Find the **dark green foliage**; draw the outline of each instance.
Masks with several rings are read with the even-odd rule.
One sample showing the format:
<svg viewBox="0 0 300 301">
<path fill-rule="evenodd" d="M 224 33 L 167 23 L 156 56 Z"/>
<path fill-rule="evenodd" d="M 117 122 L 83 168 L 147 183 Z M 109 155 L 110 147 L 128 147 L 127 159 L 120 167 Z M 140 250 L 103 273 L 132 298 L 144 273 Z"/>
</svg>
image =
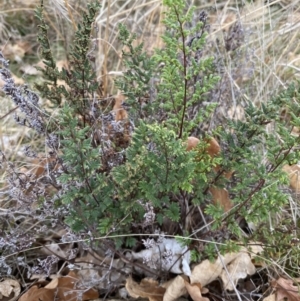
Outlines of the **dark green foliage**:
<svg viewBox="0 0 300 301">
<path fill-rule="evenodd" d="M 148 57 L 143 50 L 143 44 L 140 44 L 134 48 L 133 43 L 136 38 L 136 35 L 131 35 L 125 26 L 120 23 L 119 26 L 119 39 L 123 45 L 127 47 L 130 51 L 122 51 L 122 56 L 124 60 L 124 67 L 126 68 L 122 79 L 116 81 L 117 86 L 122 90 L 124 95 L 127 97 L 126 101 L 130 107 L 130 112 L 136 124 L 138 123 L 140 118 L 153 118 L 154 113 L 152 102 L 154 95 L 151 95 L 151 80 L 153 80 L 153 75 L 155 63 L 152 57 Z"/>
<path fill-rule="evenodd" d="M 193 19 L 194 9 L 193 7 L 188 10 L 183 1 L 165 1 L 164 3 L 170 8 L 163 22 L 168 29 L 162 37 L 165 44 L 164 48 L 157 51 L 155 58 L 156 64 L 163 64 L 160 76 L 161 82 L 158 88 L 158 93 L 154 104 L 164 112 L 164 118 L 166 126 L 172 129 L 176 129 L 178 138 L 186 137 L 199 123 L 203 122 L 205 114 L 201 111 L 191 113 L 188 110 L 204 100 L 203 96 L 214 87 L 218 80 L 218 77 L 214 75 L 213 62 L 213 58 L 209 57 L 205 58 L 201 58 L 200 54 L 205 44 L 206 33 L 205 28 L 205 19 L 199 22 L 193 27 L 188 26 Z"/>
<path fill-rule="evenodd" d="M 43 97 L 47 99 L 56 106 L 60 106 L 65 99 L 75 110 L 75 114 L 81 116 L 86 126 L 86 115 L 91 102 L 93 93 L 99 89 L 99 84 L 96 79 L 95 73 L 89 60 L 88 53 L 90 46 L 90 38 L 92 31 L 92 24 L 100 5 L 96 2 L 88 6 L 88 13 L 83 15 L 83 24 L 78 26 L 73 43 L 73 46 L 69 54 L 71 58 L 69 63 L 70 71 L 62 67 L 62 71 L 58 71 L 55 61 L 52 54 L 50 44 L 47 35 L 48 26 L 46 25 L 43 14 L 43 1 L 41 1 L 41 5 L 36 11 L 36 15 L 40 22 L 38 40 L 41 46 L 41 54 L 44 60 L 45 69 L 39 68 L 43 73 L 45 81 L 42 85 L 35 85 Z M 68 92 L 65 85 L 58 85 L 58 80 L 64 81 L 68 87 Z"/>
<path fill-rule="evenodd" d="M 96 1 L 91 4 L 76 32 L 71 53 L 70 70 L 57 70 L 47 37 L 47 28 L 43 15 L 43 4 L 37 11 L 37 16 L 40 20 L 39 36 L 45 67 L 43 74 L 45 82 L 37 87 L 42 97 L 50 100 L 57 110 L 54 118 L 49 118 L 48 132 L 58 137 L 59 147 L 49 146 L 61 168 L 56 178 L 57 190 L 52 200 L 69 210 L 64 222 L 77 232 L 82 231 L 91 233 L 95 236 L 114 236 L 114 248 L 131 247 L 136 244 L 136 238 L 122 238 L 129 233 L 152 235 L 155 230 L 172 235 L 192 236 L 192 238 L 211 242 L 204 245 L 191 243 L 193 261 L 200 257 L 196 250 L 205 250 L 202 257 L 214 258 L 216 254 L 215 241 L 222 243 L 218 249 L 222 253 L 237 250 L 237 244 L 244 236 L 238 222 L 243 219 L 256 225 L 258 230 L 248 235 L 248 239 L 258 239 L 273 243 L 282 236 L 275 231 L 282 225 L 284 218 L 277 222 L 275 229 L 268 228 L 267 221 L 272 220 L 288 203 L 288 196 L 282 189 L 287 180 L 281 169 L 282 165 L 296 163 L 300 157 L 296 148 L 300 142 L 300 138 L 291 134 L 293 126 L 300 127 L 300 84 L 291 85 L 275 97 L 257 107 L 250 102 L 245 109 L 245 119 L 236 121 L 228 120 L 227 131 L 215 128 L 214 135 L 223 144 L 223 152 L 212 159 L 205 151 L 210 136 L 200 142 L 197 148 L 189 152 L 186 149 L 186 140 L 200 124 L 207 121 L 214 105 L 208 106 L 206 112 L 197 109 L 207 98 L 217 81 L 213 59 L 206 54 L 206 15 L 202 14 L 200 20 L 193 25 L 194 8 L 187 8 L 184 0 L 165 0 L 166 11 L 164 22 L 166 30 L 163 36 L 164 48 L 157 50 L 153 56 L 148 56 L 143 50 L 143 44 L 133 47 L 134 36 L 123 25 L 119 26 L 119 39 L 128 50 L 123 52 L 125 71 L 122 79 L 117 84 L 127 98 L 126 102 L 130 106 L 128 119 L 119 122 L 108 119 L 112 106 L 106 105 L 107 113 L 92 114 L 94 100 L 98 97 L 99 86 L 88 56 L 93 21 L 99 7 Z M 220 204 L 211 202 L 210 187 L 227 187 L 235 207 L 226 213 Z M 129 125 L 133 131 L 128 134 L 128 145 L 122 145 L 108 135 L 103 135 L 103 129 L 121 128 L 118 133 L 123 135 Z M 226 179 L 222 174 L 229 171 L 234 171 L 232 179 Z M 282 118 L 282 108 L 288 112 L 289 118 Z M 100 131 L 102 136 L 100 140 L 93 139 Z M 58 85 L 58 80 L 63 80 L 67 86 Z M 44 195 L 45 203 L 49 196 Z"/>
<path fill-rule="evenodd" d="M 42 84 L 36 84 L 36 89 L 40 92 L 42 97 L 48 98 L 51 102 L 57 106 L 61 104 L 62 100 L 61 97 L 62 87 L 58 86 L 59 73 L 56 67 L 56 63 L 53 57 L 49 41 L 47 35 L 49 28 L 44 19 L 43 11 L 44 7 L 43 0 L 41 0 L 40 7 L 37 7 L 36 12 L 36 16 L 39 20 L 40 24 L 38 27 L 39 31 L 38 36 L 38 41 L 41 47 L 41 54 L 46 68 L 36 68 L 41 71 L 42 71 L 45 82 Z M 49 88 L 49 84 L 53 85 L 53 89 Z"/>
</svg>

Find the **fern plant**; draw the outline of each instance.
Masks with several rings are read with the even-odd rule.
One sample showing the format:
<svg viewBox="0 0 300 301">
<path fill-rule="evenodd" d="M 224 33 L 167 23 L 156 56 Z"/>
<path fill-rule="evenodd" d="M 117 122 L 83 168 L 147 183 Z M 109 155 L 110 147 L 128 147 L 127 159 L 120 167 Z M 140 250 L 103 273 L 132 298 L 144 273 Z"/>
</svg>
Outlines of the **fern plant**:
<svg viewBox="0 0 300 301">
<path fill-rule="evenodd" d="M 193 215 L 198 205 L 203 206 L 210 198 L 209 187 L 227 187 L 230 192 L 230 197 L 235 207 L 225 215 L 219 203 L 206 205 L 205 213 L 213 218 L 212 227 L 202 231 L 198 238 L 205 238 L 209 235 L 213 240 L 224 241 L 221 236 L 234 237 L 239 241 L 244 235 L 237 221 L 244 219 L 251 224 L 266 223 L 287 204 L 289 196 L 281 190 L 281 185 L 287 185 L 287 178 L 280 168 L 285 164 L 297 161 L 299 155 L 296 147 L 300 139 L 291 135 L 292 127 L 299 123 L 298 112 L 299 108 L 298 87 L 293 85 L 259 107 L 249 103 L 245 110 L 246 120 L 233 121 L 229 120 L 226 129 L 215 129 L 214 135 L 222 142 L 224 149 L 220 156 L 212 161 L 207 157 L 197 158 L 197 153 L 186 153 L 186 162 L 182 161 L 174 170 L 168 168 L 180 157 L 177 152 L 187 137 L 192 134 L 199 125 L 207 120 L 215 105 L 213 105 L 205 112 L 195 109 L 199 103 L 205 101 L 208 93 L 217 82 L 218 77 L 214 75 L 214 60 L 205 53 L 206 19 L 205 13 L 201 13 L 200 20 L 194 27 L 190 26 L 193 14 L 193 8 L 188 9 L 183 1 L 163 1 L 167 8 L 164 22 L 167 31 L 162 37 L 166 47 L 158 50 L 153 57 L 154 63 L 159 68 L 151 72 L 159 79 L 155 87 L 155 98 L 151 103 L 151 109 L 155 114 L 147 127 L 148 134 L 141 140 L 140 127 L 136 129 L 132 144 L 127 151 L 127 161 L 124 166 L 115 168 L 114 173 L 118 183 L 127 183 L 125 191 L 130 191 L 130 196 L 140 198 L 146 203 L 149 199 L 156 210 L 158 223 L 163 224 L 162 211 L 164 217 L 180 223 L 176 229 L 191 231 L 186 222 L 191 217 L 201 219 Z M 162 137 L 174 137 L 173 151 L 166 151 L 164 146 L 155 141 L 158 134 L 165 132 Z M 281 107 L 295 113 L 288 122 L 281 118 Z M 163 176 L 170 179 L 178 179 L 174 187 L 161 186 Z M 135 80 L 145 84 L 141 74 L 132 72 L 140 65 L 138 64 L 125 72 L 136 74 Z M 230 243 L 221 248 L 221 252 L 236 250 L 236 245 Z M 208 255 L 213 256 L 215 249 L 208 244 L 206 248 Z M 233 170 L 233 176 L 229 181 L 223 175 Z M 130 56 L 134 53 L 130 51 L 126 58 L 134 62 Z M 127 90 L 123 92 L 134 95 L 134 90 Z M 215 172 L 214 168 L 218 163 L 221 167 Z M 148 90 L 153 90 L 153 85 L 149 84 Z M 254 239 L 256 231 L 249 236 Z M 268 237 L 272 240 L 273 235 L 269 232 Z M 189 167 L 185 173 L 183 166 Z M 127 32 L 125 38 L 130 39 Z M 167 153 L 173 159 L 168 159 Z M 181 143 L 174 142 L 182 139 Z M 165 159 L 160 162 L 160 157 Z M 202 150 L 206 148 L 204 143 Z M 124 89 L 125 85 L 119 87 Z"/>
<path fill-rule="evenodd" d="M 187 137 L 199 123 L 203 122 L 205 115 L 203 111 L 194 112 L 189 110 L 205 100 L 205 96 L 214 86 L 217 82 L 219 77 L 214 74 L 213 57 L 206 57 L 200 56 L 206 41 L 206 15 L 201 15 L 199 20 L 195 25 L 191 25 L 193 20 L 195 7 L 191 7 L 187 10 L 186 4 L 182 1 L 163 1 L 168 8 L 165 18 L 163 22 L 167 29 L 162 37 L 165 44 L 164 48 L 157 51 L 154 57 L 157 64 L 162 64 L 162 68 L 160 76 L 161 81 L 155 102 L 155 106 L 165 113 L 164 120 L 167 127 L 177 130 L 177 135 L 179 139 Z M 207 108 L 208 113 L 211 108 Z"/>
</svg>

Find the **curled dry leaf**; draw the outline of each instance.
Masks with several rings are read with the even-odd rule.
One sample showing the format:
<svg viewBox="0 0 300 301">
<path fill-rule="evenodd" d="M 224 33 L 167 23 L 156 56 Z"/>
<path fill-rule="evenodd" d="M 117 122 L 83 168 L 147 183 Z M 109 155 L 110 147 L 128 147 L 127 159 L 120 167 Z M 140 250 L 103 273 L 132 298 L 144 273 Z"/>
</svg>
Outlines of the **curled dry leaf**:
<svg viewBox="0 0 300 301">
<path fill-rule="evenodd" d="M 300 166 L 296 165 L 284 165 L 282 169 L 284 171 L 288 174 L 290 182 L 290 186 L 295 192 L 299 193 L 300 191 Z"/>
<path fill-rule="evenodd" d="M 251 259 L 246 248 L 242 248 L 239 253 L 228 253 L 221 257 L 217 258 L 215 262 L 210 262 L 209 260 L 205 260 L 196 266 L 194 268 L 190 277 L 190 284 L 201 284 L 201 287 L 203 287 L 215 280 L 222 275 L 224 269 L 223 262 L 227 269 L 230 267 L 231 272 L 231 277 L 238 279 L 239 276 L 241 276 L 243 271 L 238 270 L 236 264 L 239 262 L 233 263 L 241 255 L 240 264 L 245 264 L 245 261 L 247 266 L 246 271 L 250 273 L 254 273 L 255 269 L 254 265 L 250 265 Z M 187 293 L 187 288 L 185 284 L 184 280 L 181 276 L 177 276 L 165 286 L 166 288 L 165 296 L 163 301 L 173 301 L 183 295 Z M 257 253 L 262 251 L 261 247 L 260 248 L 252 249 L 252 254 Z M 226 280 L 225 286 L 227 282 L 227 277 L 222 280 Z M 231 262 L 233 266 L 230 266 Z"/>
<path fill-rule="evenodd" d="M 257 267 L 265 267 L 267 266 L 265 262 L 264 262 L 262 257 L 257 257 L 258 254 L 263 253 L 264 250 L 261 243 L 253 242 L 250 241 L 249 243 L 250 245 L 249 255 L 251 259 L 253 264 Z"/>
<path fill-rule="evenodd" d="M 272 285 L 276 290 L 276 301 L 280 301 L 284 299 L 285 298 L 289 301 L 300 301 L 300 296 L 298 287 L 294 285 L 292 280 L 291 279 L 287 279 L 280 277 L 279 279 L 272 281 Z"/>
<path fill-rule="evenodd" d="M 83 287 L 79 278 L 75 272 L 71 271 L 68 275 L 60 278 L 57 278 L 52 281 L 46 286 L 42 288 L 38 288 L 38 286 L 33 286 L 24 294 L 20 297 L 19 301 L 41 301 L 39 300 L 47 301 L 51 301 L 55 300 L 60 301 L 71 301 L 79 299 L 83 301 L 96 299 L 99 295 L 97 290 L 91 288 L 87 289 Z"/>
<path fill-rule="evenodd" d="M 253 241 L 251 241 L 249 242 L 250 246 L 250 252 L 249 254 L 252 260 L 253 259 L 257 256 L 257 254 L 263 253 L 264 249 L 263 248 L 262 243 L 260 243 Z"/>
<path fill-rule="evenodd" d="M 191 284 L 189 279 L 187 276 L 183 275 L 182 278 L 183 276 L 185 286 L 191 298 L 195 301 L 210 301 L 208 298 L 204 297 L 202 297 L 202 293 L 207 293 L 208 291 L 208 289 L 202 287 L 200 283 L 197 283 Z"/>
<path fill-rule="evenodd" d="M 4 56 L 5 57 L 11 61 L 21 62 L 26 52 L 26 47 L 20 43 L 10 44 L 12 43 L 6 43 L 5 46 L 1 47 L 2 48 L 2 52 Z"/>
<path fill-rule="evenodd" d="M 233 206 L 232 201 L 230 200 L 228 191 L 224 188 L 214 187 L 213 186 L 209 188 L 209 190 L 212 195 L 212 197 L 214 204 L 219 204 L 223 208 L 225 212 L 228 212 Z M 207 139 L 204 141 L 208 144 L 206 149 L 206 153 L 212 158 L 213 158 L 218 155 L 221 151 L 221 149 L 219 144 L 216 139 L 212 138 L 211 139 Z M 188 137 L 186 144 L 186 150 L 189 151 L 195 149 L 200 141 L 198 138 L 194 137 Z M 228 180 L 231 176 L 233 172 L 223 172 L 224 178 L 225 176 Z M 216 172 L 220 171 L 221 167 L 218 166 L 214 167 L 215 172 Z"/>
<path fill-rule="evenodd" d="M 239 256 L 239 253 L 229 253 L 222 256 L 222 261 L 220 257 L 214 262 L 207 260 L 202 261 L 199 265 L 195 266 L 192 272 L 192 274 L 190 278 L 191 279 L 191 283 L 201 283 L 203 287 L 215 280 L 220 276 L 223 269 L 223 261 L 226 266 L 236 258 Z"/>
<path fill-rule="evenodd" d="M 180 276 L 178 276 L 173 279 L 165 284 L 164 283 L 164 287 L 166 287 L 166 291 L 163 298 L 163 301 L 172 301 L 176 300 L 181 296 L 185 295 L 187 292 L 186 285 L 185 287 L 184 279 Z"/>
<path fill-rule="evenodd" d="M 208 144 L 206 151 L 212 157 L 213 157 L 219 154 L 221 150 L 221 149 L 217 141 L 213 138 L 209 139 L 211 140 L 206 140 L 206 141 Z M 189 151 L 195 149 L 200 141 L 198 138 L 194 137 L 190 136 L 192 137 L 188 137 L 186 144 L 186 150 Z"/>
<path fill-rule="evenodd" d="M 228 212 L 233 206 L 231 199 L 230 201 L 229 192 L 224 188 L 214 187 L 210 187 L 209 190 L 212 196 L 212 197 L 214 204 L 220 204 L 224 211 L 224 212 Z"/>
<path fill-rule="evenodd" d="M 128 119 L 128 114 L 126 110 L 124 109 L 123 104 L 125 101 L 125 97 L 123 94 L 119 94 L 115 96 L 115 104 L 114 104 L 112 112 L 113 112 L 115 117 L 115 121 L 119 121 Z"/>
<path fill-rule="evenodd" d="M 140 297 L 149 299 L 149 301 L 162 301 L 166 289 L 158 284 L 158 282 L 152 279 L 146 278 L 142 280 L 140 284 L 139 284 L 132 279 L 132 277 L 129 277 L 126 281 L 126 288 L 130 296 L 134 298 L 138 298 Z"/>
<path fill-rule="evenodd" d="M 218 278 L 222 271 L 223 267 L 221 260 L 217 259 L 214 263 L 207 260 L 202 261 L 199 265 L 195 266 L 190 277 L 190 283 L 192 284 L 201 283 L 202 287 L 208 284 Z M 187 289 L 184 280 L 181 276 L 177 276 L 168 286 L 163 301 L 173 301 L 183 295 L 187 293 Z M 233 260 L 238 255 L 225 255 L 226 261 L 230 261 L 228 257 Z"/>
<path fill-rule="evenodd" d="M 21 289 L 19 282 L 13 279 L 12 279 L 6 278 L 8 279 L 4 279 L 1 283 L 0 281 L 0 300 L 12 300 L 18 296 L 20 295 Z"/>
<path fill-rule="evenodd" d="M 272 294 L 268 296 L 263 299 L 263 301 L 276 301 L 276 294 Z"/>
</svg>

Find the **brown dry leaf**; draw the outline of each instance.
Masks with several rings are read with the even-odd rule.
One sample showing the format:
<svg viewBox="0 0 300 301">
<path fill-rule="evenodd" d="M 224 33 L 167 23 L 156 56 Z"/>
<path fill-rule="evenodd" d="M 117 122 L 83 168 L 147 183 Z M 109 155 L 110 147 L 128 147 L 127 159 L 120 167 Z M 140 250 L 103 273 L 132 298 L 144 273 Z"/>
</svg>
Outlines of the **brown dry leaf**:
<svg viewBox="0 0 300 301">
<path fill-rule="evenodd" d="M 0 283 L 0 300 L 6 300 L 6 298 L 8 298 L 7 300 L 10 300 L 15 297 L 19 296 L 21 289 L 19 282 L 13 279 L 6 278 L 1 282 Z"/>
<path fill-rule="evenodd" d="M 195 301 L 209 301 L 209 299 L 205 297 L 202 297 L 202 293 L 207 292 L 208 292 L 206 288 L 206 290 L 202 290 L 202 287 L 200 283 L 197 283 L 191 284 L 189 279 L 186 275 L 182 275 L 182 277 L 184 280 L 185 286 L 191 298 Z"/>
<path fill-rule="evenodd" d="M 193 268 L 192 274 L 190 278 L 190 283 L 193 284 L 201 283 L 203 287 L 204 286 L 210 283 L 219 277 L 223 269 L 222 261 L 218 258 L 215 262 L 211 262 L 207 260 L 202 261 L 202 262 Z M 173 301 L 188 292 L 184 280 L 181 276 L 177 276 L 168 286 L 164 297 L 164 301 Z M 232 254 L 227 254 L 223 257 L 223 261 L 226 265 L 235 259 L 240 254 L 236 253 L 230 253 Z"/>
<path fill-rule="evenodd" d="M 200 141 L 198 138 L 194 137 L 188 137 L 187 143 L 186 150 L 189 151 L 195 148 L 196 148 L 196 147 Z"/>
<path fill-rule="evenodd" d="M 212 157 L 213 157 L 219 154 L 221 150 L 219 143 L 213 138 L 209 139 L 205 139 L 208 144 L 206 151 Z M 190 136 L 192 137 L 188 137 L 186 144 L 186 150 L 189 151 L 195 148 L 197 148 L 196 147 L 200 141 L 198 138 L 194 137 Z"/>
<path fill-rule="evenodd" d="M 126 110 L 122 107 L 123 102 L 125 102 L 125 97 L 123 94 L 119 94 L 115 96 L 115 103 L 112 111 L 114 112 L 115 116 L 115 121 L 119 121 L 128 119 L 128 114 Z"/>
<path fill-rule="evenodd" d="M 233 205 L 229 197 L 229 193 L 228 192 L 225 188 L 211 187 L 210 186 L 209 190 L 212 195 L 212 197 L 214 204 L 219 204 L 223 208 L 225 212 L 228 212 L 233 206 Z M 219 154 L 221 150 L 219 143 L 213 138 L 210 139 L 205 141 L 209 144 L 207 145 L 206 151 L 209 156 L 213 158 Z M 189 151 L 193 149 L 197 146 L 200 141 L 198 138 L 194 137 L 188 137 L 186 144 L 186 148 L 188 152 Z M 223 173 L 223 175 L 228 179 L 232 176 L 232 172 Z M 216 172 L 220 170 L 220 166 L 216 166 L 214 169 Z"/>
<path fill-rule="evenodd" d="M 60 72 L 63 68 L 65 68 L 63 69 L 69 70 L 69 68 L 68 61 L 64 60 L 60 60 L 56 62 L 56 66 Z"/>
<path fill-rule="evenodd" d="M 221 274 L 222 275 L 220 275 L 224 285 L 224 289 L 232 291 L 234 288 L 232 284 L 236 285 L 239 279 L 244 279 L 249 275 L 253 275 L 256 271 L 256 269 L 250 258 L 249 254 L 245 252 L 240 252 L 238 257 L 233 260 L 227 267 L 227 270 L 229 274 L 229 278 L 227 273 L 224 269 Z"/>
<path fill-rule="evenodd" d="M 280 277 L 279 279 L 272 281 L 272 285 L 276 290 L 276 301 L 280 301 L 284 299 L 285 298 L 287 298 L 288 301 L 300 301 L 300 297 L 299 290 L 297 286 L 293 285 L 293 280 Z"/>
<path fill-rule="evenodd" d="M 242 106 L 238 105 L 237 106 L 233 106 L 227 111 L 228 117 L 229 118 L 236 121 L 239 120 L 243 120 L 244 116 L 245 116 L 244 109 Z"/>
<path fill-rule="evenodd" d="M 241 251 L 238 253 L 230 253 L 226 254 L 220 258 L 220 257 L 214 262 L 210 262 L 209 260 L 205 260 L 196 266 L 194 268 L 190 277 L 190 284 L 197 284 L 201 283 L 202 287 L 203 287 L 220 277 L 222 273 L 223 269 L 223 263 L 227 268 L 236 259 L 240 256 L 245 257 L 240 254 L 246 254 L 250 258 L 250 257 L 246 248 L 241 248 Z M 173 301 L 183 295 L 187 293 L 187 288 L 185 284 L 184 279 L 180 276 L 178 276 L 171 281 L 163 285 L 166 289 L 163 301 Z M 262 247 L 252 248 L 252 254 L 256 254 L 262 251 Z M 248 266 L 247 272 L 253 273 L 253 267 Z M 242 259 L 247 262 L 249 259 Z M 255 245 L 255 241 L 251 243 Z M 234 267 L 234 265 L 231 266 Z"/>
<path fill-rule="evenodd" d="M 8 43 L 1 47 L 2 49 L 3 56 L 10 61 L 12 61 L 21 62 L 26 52 L 26 49 L 21 45 L 23 44 L 14 44 Z"/>
<path fill-rule="evenodd" d="M 195 283 L 201 283 L 203 287 L 210 283 L 216 279 L 220 276 L 223 269 L 223 263 L 221 262 L 223 261 L 226 266 L 231 262 L 238 257 L 240 253 L 229 253 L 222 256 L 222 260 L 219 258 L 214 262 L 209 262 L 211 261 L 207 260 L 202 261 L 199 265 L 195 266 L 192 272 L 192 274 L 190 278 L 192 284 Z"/>
<path fill-rule="evenodd" d="M 300 166 L 296 165 L 284 165 L 282 169 L 284 171 L 288 174 L 290 182 L 290 186 L 295 192 L 299 193 L 300 191 Z"/>
<path fill-rule="evenodd" d="M 44 287 L 44 288 L 49 289 L 56 289 L 58 287 L 59 283 L 59 278 L 53 278 L 55 279 L 51 279 L 53 280 Z"/>
<path fill-rule="evenodd" d="M 262 246 L 262 243 L 254 241 L 249 241 L 250 251 L 249 256 L 250 254 L 251 259 L 254 259 L 257 255 L 258 254 L 263 253 L 264 249 Z"/>
<path fill-rule="evenodd" d="M 159 286 L 158 282 L 152 279 L 146 278 L 142 280 L 140 284 L 139 284 L 132 279 L 132 277 L 129 277 L 126 281 L 126 288 L 129 294 L 134 298 L 142 297 L 143 298 L 147 298 L 151 301 L 162 301 L 166 290 L 163 286 Z"/>
<path fill-rule="evenodd" d="M 69 276 L 58 278 L 58 283 L 57 287 L 58 291 L 58 297 L 61 298 L 61 301 L 68 301 L 75 300 L 78 296 L 78 294 L 82 295 L 81 300 L 92 300 L 98 298 L 99 295 L 97 290 L 92 288 L 88 289 L 82 287 L 80 280 L 76 272 L 72 271 L 67 275 Z M 53 280 L 56 281 L 56 279 Z"/>
<path fill-rule="evenodd" d="M 71 301 L 75 300 L 79 297 L 80 300 L 91 300 L 95 299 L 99 297 L 98 291 L 92 288 L 87 290 L 86 288 L 82 288 L 78 286 L 80 284 L 80 280 L 75 272 L 71 271 L 68 275 L 63 277 L 54 279 L 46 286 L 42 288 L 39 288 L 36 286 L 31 287 L 27 292 L 20 297 L 19 301 L 41 301 L 39 300 L 47 301 L 51 301 L 55 300 L 60 301 Z"/>
<path fill-rule="evenodd" d="M 187 293 L 187 291 L 184 280 L 181 276 L 178 276 L 163 285 L 166 289 L 166 291 L 163 298 L 163 301 L 172 301 L 176 300 Z"/>
<path fill-rule="evenodd" d="M 210 187 L 209 190 L 212 195 L 212 197 L 214 204 L 218 204 L 223 208 L 224 212 L 228 212 L 233 206 L 233 204 L 229 197 L 229 194 L 226 188 Z"/>
<path fill-rule="evenodd" d="M 274 294 L 272 294 L 268 296 L 263 299 L 263 301 L 276 301 L 276 295 Z"/>
<path fill-rule="evenodd" d="M 52 292 L 45 291 L 44 287 L 39 289 L 37 285 L 33 286 L 19 298 L 19 301 L 41 301 L 39 300 L 48 301 L 53 301 L 54 294 L 52 294 Z"/>
<path fill-rule="evenodd" d="M 249 255 L 251 259 L 253 264 L 257 267 L 266 267 L 267 265 L 264 261 L 262 257 L 258 257 L 257 255 L 261 253 L 263 253 L 264 249 L 262 246 L 262 244 L 254 241 L 249 241 L 250 248 Z"/>
</svg>

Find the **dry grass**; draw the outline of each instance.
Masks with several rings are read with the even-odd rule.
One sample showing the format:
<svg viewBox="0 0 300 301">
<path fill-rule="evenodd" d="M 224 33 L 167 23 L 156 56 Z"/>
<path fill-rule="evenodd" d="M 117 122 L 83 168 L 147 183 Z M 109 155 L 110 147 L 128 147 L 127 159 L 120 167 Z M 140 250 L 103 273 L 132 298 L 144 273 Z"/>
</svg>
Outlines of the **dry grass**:
<svg viewBox="0 0 300 301">
<path fill-rule="evenodd" d="M 254 82 L 257 90 L 254 101 L 258 102 L 264 99 L 277 88 L 285 85 L 286 81 L 296 78 L 299 70 L 299 49 L 298 40 L 300 21 L 300 6 L 296 0 L 286 1 L 275 0 L 270 3 L 266 1 L 240 1 L 239 6 L 235 0 L 225 1 L 195 1 L 189 1 L 197 6 L 197 11 L 208 10 L 211 23 L 211 32 L 210 36 L 214 41 L 216 37 L 221 41 L 225 39 L 231 26 L 237 21 L 241 23 L 245 36 L 245 41 L 241 48 L 251 55 L 250 61 L 255 67 L 255 75 Z M 162 10 L 162 0 L 119 1 L 115 0 L 104 0 L 96 21 L 98 28 L 97 34 L 94 38 L 97 47 L 96 66 L 98 77 L 106 83 L 108 93 L 114 93 L 113 79 L 112 75 L 122 70 L 121 51 L 117 36 L 117 24 L 121 22 L 126 24 L 132 32 L 137 33 L 139 41 L 144 41 L 146 51 L 151 53 L 155 47 L 162 47 L 159 37 L 163 29 L 161 22 L 163 17 Z M 0 5 L 0 44 L 2 49 L 10 39 L 28 41 L 33 44 L 31 51 L 36 60 L 39 61 L 38 47 L 36 43 L 36 28 L 37 22 L 34 18 L 34 9 L 39 0 L 31 0 L 21 1 L 15 0 L 7 1 Z M 86 7 L 86 1 L 66 0 L 45 0 L 46 16 L 50 28 L 49 33 L 53 44 L 54 52 L 58 59 L 66 58 L 62 48 L 68 48 L 72 34 Z M 225 59 L 226 72 L 230 73 L 235 58 L 227 55 Z M 234 85 L 241 89 L 244 79 L 240 79 Z M 23 33 L 18 32 L 21 26 Z M 19 17 L 24 14 L 24 18 Z"/>
</svg>

